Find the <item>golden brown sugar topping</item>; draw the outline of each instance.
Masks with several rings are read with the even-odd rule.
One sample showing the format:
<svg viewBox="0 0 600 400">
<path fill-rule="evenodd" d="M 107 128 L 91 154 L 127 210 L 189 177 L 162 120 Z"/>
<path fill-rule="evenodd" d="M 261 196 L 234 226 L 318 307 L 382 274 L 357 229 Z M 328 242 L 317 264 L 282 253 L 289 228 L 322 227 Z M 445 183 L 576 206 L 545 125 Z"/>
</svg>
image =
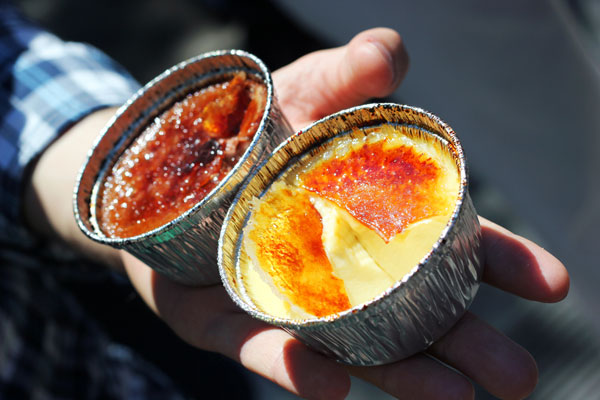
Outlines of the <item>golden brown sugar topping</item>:
<svg viewBox="0 0 600 400">
<path fill-rule="evenodd" d="M 460 189 L 460 175 L 452 153 L 442 138 L 410 128 L 385 125 L 364 131 L 359 130 L 337 137 L 308 153 L 279 176 L 262 197 L 253 201 L 251 214 L 243 236 L 245 253 L 240 264 L 247 293 L 258 308 L 277 317 L 296 319 L 333 315 L 372 300 L 406 276 L 432 249 L 453 215 Z"/>
<path fill-rule="evenodd" d="M 139 235 L 159 227 L 178 217 L 204 198 L 233 168 L 250 143 L 260 123 L 266 103 L 266 87 L 242 73 L 237 73 L 232 79 L 206 87 L 188 96 L 174 105 L 160 116 L 139 135 L 120 157 L 104 179 L 99 192 L 96 212 L 100 228 L 107 236 L 124 238 Z"/>
<path fill-rule="evenodd" d="M 324 250 L 321 237 L 322 231 L 321 217 L 310 201 L 308 194 L 303 191 L 284 189 L 267 194 L 261 201 L 259 210 L 256 210 L 252 229 L 249 233 L 249 237 L 253 242 L 255 247 L 254 251 L 261 268 L 270 275 L 275 286 L 292 302 L 307 312 L 319 317 L 328 315 L 351 308 L 344 286 L 343 281 L 333 275 L 331 265 Z"/>
<path fill-rule="evenodd" d="M 409 145 L 388 146 L 385 139 L 374 143 L 370 143 L 349 151 L 346 155 L 324 161 L 305 173 L 300 177 L 304 188 L 335 203 L 340 207 L 344 208 L 355 218 L 378 233 L 384 240 L 388 241 L 401 232 L 411 223 L 445 213 L 454 199 L 439 191 L 440 168 L 434 160 Z"/>
</svg>

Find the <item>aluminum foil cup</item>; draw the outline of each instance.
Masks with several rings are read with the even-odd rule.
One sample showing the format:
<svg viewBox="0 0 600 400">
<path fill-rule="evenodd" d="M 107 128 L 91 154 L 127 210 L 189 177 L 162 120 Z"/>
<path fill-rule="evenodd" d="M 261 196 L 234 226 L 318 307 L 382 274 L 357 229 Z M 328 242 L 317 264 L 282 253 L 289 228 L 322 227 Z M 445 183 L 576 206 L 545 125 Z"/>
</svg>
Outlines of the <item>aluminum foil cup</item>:
<svg viewBox="0 0 600 400">
<path fill-rule="evenodd" d="M 312 348 L 344 363 L 355 365 L 371 365 L 384 364 L 405 358 L 425 349 L 450 329 L 464 313 L 474 298 L 480 283 L 483 265 L 480 242 L 480 228 L 475 210 L 468 193 L 467 170 L 462 148 L 452 128 L 435 116 L 421 109 L 395 104 L 371 104 L 346 110 L 320 120 L 293 136 L 276 149 L 273 155 L 260 166 L 243 186 L 226 216 L 220 239 L 219 254 L 219 268 L 225 288 L 237 305 L 256 318 L 284 329 Z M 451 218 L 430 252 L 400 281 L 371 301 L 340 313 L 325 317 L 300 320 L 281 319 L 271 316 L 258 309 L 246 293 L 239 267 L 243 229 L 247 221 L 251 200 L 262 195 L 274 179 L 288 167 L 298 161 L 301 155 L 313 151 L 332 137 L 346 134 L 354 128 L 375 127 L 382 124 L 404 125 L 437 135 L 445 140 L 459 171 L 460 180 L 459 197 Z"/>
<path fill-rule="evenodd" d="M 165 71 L 137 92 L 116 114 L 101 134 L 90 151 L 77 179 L 74 197 L 74 213 L 80 229 L 89 237 L 95 241 L 128 251 L 157 271 L 178 282 L 190 285 L 206 285 L 220 282 L 216 261 L 218 237 L 225 214 L 237 190 L 252 169 L 270 154 L 274 148 L 293 133 L 289 124 L 282 115 L 273 92 L 271 75 L 264 63 L 256 57 L 244 51 L 231 50 L 207 53 L 185 61 Z M 233 169 L 205 198 L 179 217 L 160 227 L 138 236 L 127 238 L 109 238 L 101 232 L 95 219 L 95 209 L 99 186 L 107 172 L 123 152 L 151 121 L 189 93 L 193 92 L 237 71 L 244 71 L 265 84 L 267 91 L 267 100 L 264 113 L 257 131 L 247 150 Z"/>
</svg>

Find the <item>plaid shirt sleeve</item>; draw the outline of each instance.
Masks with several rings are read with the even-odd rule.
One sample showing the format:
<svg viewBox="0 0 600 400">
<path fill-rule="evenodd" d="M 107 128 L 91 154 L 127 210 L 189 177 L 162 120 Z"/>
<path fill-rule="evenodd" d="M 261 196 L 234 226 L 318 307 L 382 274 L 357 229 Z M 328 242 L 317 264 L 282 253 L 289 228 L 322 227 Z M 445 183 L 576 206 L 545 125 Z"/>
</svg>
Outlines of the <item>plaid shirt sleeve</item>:
<svg viewBox="0 0 600 400">
<path fill-rule="evenodd" d="M 81 260 L 54 257 L 26 231 L 20 217 L 23 183 L 26 166 L 64 130 L 92 111 L 107 106 L 123 104 L 138 88 L 138 84 L 109 58 L 90 46 L 64 42 L 32 25 L 4 1 L 0 0 L 0 399 L 9 399 L 158 399 L 183 400 L 179 389 L 169 377 L 130 348 L 113 340 L 72 294 L 61 271 L 69 272 L 70 279 L 77 279 L 79 270 L 93 272 L 99 268 L 84 265 Z M 106 282 L 111 275 L 105 271 L 104 275 L 94 274 L 100 282 Z"/>
<path fill-rule="evenodd" d="M 91 112 L 104 107 L 123 104 L 139 87 L 138 83 L 118 65 L 105 55 L 89 45 L 65 42 L 33 25 L 6 2 L 0 0 L 0 240 L 6 243 L 15 242 L 21 234 L 25 234 L 21 213 L 24 173 L 28 164 L 38 155 L 64 130 Z"/>
</svg>

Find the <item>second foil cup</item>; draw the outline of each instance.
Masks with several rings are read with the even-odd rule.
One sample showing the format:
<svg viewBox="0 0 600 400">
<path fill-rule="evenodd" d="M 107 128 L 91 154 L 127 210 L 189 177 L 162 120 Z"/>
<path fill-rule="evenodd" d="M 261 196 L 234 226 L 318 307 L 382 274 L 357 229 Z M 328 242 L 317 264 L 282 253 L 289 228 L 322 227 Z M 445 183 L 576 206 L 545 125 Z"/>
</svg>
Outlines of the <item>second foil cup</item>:
<svg viewBox="0 0 600 400">
<path fill-rule="evenodd" d="M 255 170 L 239 192 L 225 219 L 219 246 L 219 267 L 226 290 L 238 306 L 254 317 L 284 329 L 314 349 L 344 363 L 355 365 L 374 365 L 394 362 L 424 350 L 448 331 L 462 316 L 474 298 L 480 283 L 483 266 L 478 218 L 468 193 L 467 170 L 462 148 L 453 130 L 439 118 L 421 109 L 393 104 L 372 104 L 346 110 L 320 120 L 285 141 Z M 414 223 L 410 228 L 414 242 L 382 256 L 371 251 L 376 247 L 373 230 L 385 236 L 392 214 L 401 219 L 410 214 L 429 215 L 432 207 L 449 199 L 445 219 L 435 216 L 427 219 L 429 225 Z M 413 182 L 435 176 L 431 161 L 418 155 L 422 148 L 437 157 L 455 175 L 448 186 L 428 188 L 427 196 L 422 196 Z M 405 272 L 379 291 L 365 294 L 394 274 L 395 263 L 410 257 L 414 259 Z M 410 254 L 428 234 L 431 241 L 421 253 Z M 340 205 L 349 204 L 348 210 L 354 217 L 341 217 Z M 301 176 L 301 190 L 289 187 Z M 387 134 L 397 131 L 405 132 L 397 140 Z M 281 225 L 288 225 L 281 234 L 273 233 Z M 402 184 L 396 178 L 396 173 L 407 176 Z M 371 222 L 371 230 L 355 219 Z M 330 263 L 335 273 L 323 273 Z M 433 237 L 427 227 L 436 226 Z M 352 157 L 354 164 L 343 164 Z M 318 192 L 326 199 L 314 198 Z M 401 210 L 410 204 L 410 212 Z M 264 267 L 247 267 L 257 263 Z M 452 193 L 443 191 L 452 186 Z"/>
<path fill-rule="evenodd" d="M 189 285 L 206 285 L 218 283 L 220 279 L 216 261 L 218 237 L 225 214 L 240 185 L 254 167 L 267 157 L 275 147 L 291 135 L 292 131 L 280 110 L 274 95 L 270 73 L 261 60 L 244 51 L 231 50 L 207 53 L 181 63 L 167 70 L 146 85 L 121 108 L 99 137 L 90 152 L 77 180 L 74 199 L 74 211 L 79 228 L 93 240 L 117 248 L 126 250 L 160 273 L 177 282 Z M 126 151 L 135 153 L 136 140 L 156 120 L 162 118 L 168 112 L 180 119 L 185 118 L 181 110 L 172 111 L 177 103 L 196 92 L 206 89 L 208 97 L 212 90 L 207 88 L 234 79 L 239 75 L 260 85 L 263 98 L 259 100 L 264 109 L 251 124 L 256 130 L 253 136 L 246 137 L 246 148 L 237 155 L 225 176 L 219 173 L 215 154 L 225 159 L 221 152 L 227 152 L 229 144 L 233 150 L 237 144 L 235 137 L 220 147 L 218 137 L 201 143 L 193 137 L 181 140 L 173 145 L 192 148 L 191 160 L 185 160 L 171 172 L 170 179 L 200 163 L 210 164 L 204 172 L 214 174 L 215 186 L 185 210 L 160 225 L 132 235 L 110 235 L 100 227 L 99 216 L 102 212 L 102 196 L 108 175 L 117 173 L 112 170 Z M 244 124 L 244 109 L 235 111 L 238 115 L 223 114 L 229 106 L 217 97 L 212 103 L 202 107 L 220 107 L 213 121 L 197 117 L 185 130 L 199 125 L 210 135 L 214 135 L 219 125 Z M 175 193 L 157 187 L 158 195 L 156 202 L 170 212 L 171 205 L 163 206 Z M 227 94 L 244 107 L 252 107 L 252 103 L 234 88 Z M 148 171 L 141 171 L 147 175 L 144 183 L 139 185 L 141 191 L 157 186 L 158 179 Z M 128 199 L 129 193 L 138 191 L 117 186 L 118 194 L 114 197 Z M 167 154 L 159 168 L 168 168 L 172 155 Z M 160 156 L 160 149 L 146 154 L 146 159 Z M 134 169 L 139 158 L 136 154 L 137 159 L 127 161 Z M 137 221 L 123 222 L 126 228 Z M 157 130 L 156 135 L 166 134 Z"/>
</svg>

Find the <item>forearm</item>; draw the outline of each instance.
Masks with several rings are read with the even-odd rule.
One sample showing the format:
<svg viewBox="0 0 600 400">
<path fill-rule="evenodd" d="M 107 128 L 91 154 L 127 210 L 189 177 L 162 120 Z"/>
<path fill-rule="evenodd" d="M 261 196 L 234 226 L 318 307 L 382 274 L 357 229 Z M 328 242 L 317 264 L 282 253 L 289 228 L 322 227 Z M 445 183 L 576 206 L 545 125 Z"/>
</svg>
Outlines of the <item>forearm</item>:
<svg viewBox="0 0 600 400">
<path fill-rule="evenodd" d="M 51 240 L 57 239 L 67 244 L 84 255 L 108 264 L 115 268 L 122 269 L 118 252 L 114 249 L 94 242 L 88 238 L 81 232 L 76 224 L 73 214 L 73 194 L 76 177 L 88 151 L 101 130 L 116 111 L 116 108 L 105 108 L 94 112 L 81 120 L 66 131 L 42 153 L 40 157 L 34 165 L 25 186 L 25 201 L 24 208 L 25 218 L 30 228 L 37 233 Z"/>
</svg>

